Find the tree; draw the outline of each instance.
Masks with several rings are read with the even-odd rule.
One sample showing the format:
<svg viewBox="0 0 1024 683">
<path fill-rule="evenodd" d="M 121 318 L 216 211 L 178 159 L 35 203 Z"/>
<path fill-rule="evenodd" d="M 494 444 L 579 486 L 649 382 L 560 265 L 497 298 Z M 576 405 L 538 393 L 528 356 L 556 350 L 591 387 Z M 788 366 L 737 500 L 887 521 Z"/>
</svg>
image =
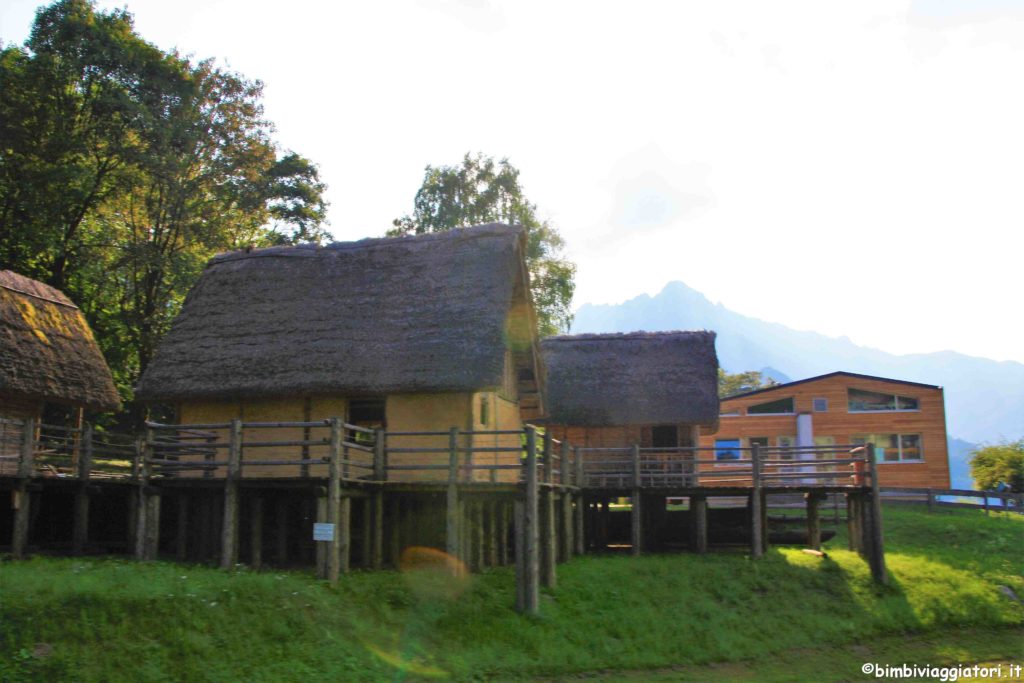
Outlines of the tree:
<svg viewBox="0 0 1024 683">
<path fill-rule="evenodd" d="M 1024 438 L 1016 441 L 981 447 L 972 451 L 970 461 L 971 474 L 976 486 L 981 490 L 991 490 L 1003 485 L 1015 492 L 1024 492 Z"/>
<path fill-rule="evenodd" d="M 732 374 L 728 373 L 720 367 L 718 373 L 718 388 L 719 398 L 724 398 L 741 393 L 774 386 L 779 383 L 769 377 L 764 377 L 760 371 L 749 371 Z"/>
<path fill-rule="evenodd" d="M 525 198 L 519 180 L 519 172 L 504 158 L 498 161 L 478 153 L 475 157 L 467 153 L 460 164 L 455 166 L 426 167 L 422 184 L 415 197 L 413 212 L 394 220 L 394 228 L 388 234 L 392 236 L 436 232 L 488 222 L 501 222 L 525 226 L 527 233 L 526 263 L 530 274 L 532 294 L 540 336 L 547 336 L 568 330 L 572 317 L 570 306 L 574 292 L 576 266 L 564 257 L 564 241 L 555 227 L 537 217 L 536 206 Z"/>
<path fill-rule="evenodd" d="M 271 139 L 272 125 L 263 118 L 261 83 L 216 67 L 211 60 L 194 62 L 174 52 L 163 52 L 137 36 L 128 11 L 98 12 L 89 0 L 62 0 L 40 10 L 26 46 L 0 49 L 0 264 L 62 288 L 83 308 L 126 400 L 206 261 L 217 252 L 243 247 L 323 240 L 326 206 L 316 165 L 296 153 L 279 151 Z"/>
</svg>

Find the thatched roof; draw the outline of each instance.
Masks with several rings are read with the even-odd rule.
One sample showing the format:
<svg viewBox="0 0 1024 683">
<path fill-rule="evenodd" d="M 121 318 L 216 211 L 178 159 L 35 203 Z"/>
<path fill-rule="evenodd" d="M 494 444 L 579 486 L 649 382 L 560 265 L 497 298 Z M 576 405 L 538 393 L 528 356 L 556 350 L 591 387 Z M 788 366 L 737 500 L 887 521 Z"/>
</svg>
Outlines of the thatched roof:
<svg viewBox="0 0 1024 683">
<path fill-rule="evenodd" d="M 515 331 L 507 329 L 512 308 L 523 309 L 512 292 L 523 292 L 525 235 L 522 229 L 495 223 L 441 233 L 330 244 L 271 248 L 223 254 L 210 261 L 141 379 L 136 395 L 147 401 L 216 398 L 473 391 L 501 385 L 506 351 L 518 341 L 530 347 L 534 339 L 517 340 Z"/>
<path fill-rule="evenodd" d="M 705 331 L 685 332 L 639 332 L 624 334 L 587 334 L 551 337 L 541 341 L 541 352 L 547 368 L 547 400 L 549 423 L 588 426 L 685 423 L 707 425 L 717 425 L 719 410 L 717 387 L 718 362 L 714 345 L 716 333 Z"/>
<path fill-rule="evenodd" d="M 119 398 L 108 367 L 80 310 L 59 290 L 8 270 L 0 270 L 0 394 L 8 394 L 50 402 L 75 405 L 97 410 L 113 410 L 119 406 Z"/>
</svg>

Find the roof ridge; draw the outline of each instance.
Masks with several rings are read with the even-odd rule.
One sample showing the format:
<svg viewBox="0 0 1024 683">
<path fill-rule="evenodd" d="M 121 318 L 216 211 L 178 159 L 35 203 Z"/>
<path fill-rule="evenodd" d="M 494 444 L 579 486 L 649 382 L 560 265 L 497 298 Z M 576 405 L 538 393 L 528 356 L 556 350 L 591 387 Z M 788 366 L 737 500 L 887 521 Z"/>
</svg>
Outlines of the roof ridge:
<svg viewBox="0 0 1024 683">
<path fill-rule="evenodd" d="M 0 287 L 16 293 L 65 307 L 75 310 L 81 310 L 76 305 L 67 302 L 61 301 L 17 288 L 0 282 Z"/>
</svg>

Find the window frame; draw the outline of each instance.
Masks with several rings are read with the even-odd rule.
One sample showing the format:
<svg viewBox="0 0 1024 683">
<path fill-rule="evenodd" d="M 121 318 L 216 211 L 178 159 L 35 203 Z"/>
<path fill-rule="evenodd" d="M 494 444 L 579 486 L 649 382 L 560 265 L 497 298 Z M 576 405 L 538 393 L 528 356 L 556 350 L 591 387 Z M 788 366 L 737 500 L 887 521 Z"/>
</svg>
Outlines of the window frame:
<svg viewBox="0 0 1024 683">
<path fill-rule="evenodd" d="M 778 416 L 793 415 L 797 414 L 795 397 L 791 396 L 762 403 L 747 406 L 745 411 L 747 416 L 755 417 L 768 416 Z M 759 412 L 751 413 L 749 409 L 760 406 L 783 402 L 784 401 L 790 401 L 792 405 L 792 410 L 785 412 Z"/>
<path fill-rule="evenodd" d="M 922 432 L 878 432 L 880 433 L 856 434 L 850 437 L 852 445 L 867 445 L 868 442 L 867 437 L 890 437 L 895 436 L 898 447 L 898 460 L 885 460 L 884 457 L 880 458 L 876 457 L 876 465 L 915 464 L 922 464 L 926 462 L 924 454 L 924 441 Z M 903 438 L 907 436 L 916 436 L 918 456 L 916 459 L 904 459 L 903 454 Z M 886 450 L 892 449 L 886 446 Z"/>
<path fill-rule="evenodd" d="M 920 412 L 920 398 L 912 396 L 906 396 L 894 393 L 888 393 L 847 387 L 847 412 L 850 414 L 878 414 L 909 413 Z M 882 396 L 889 396 L 893 398 L 893 404 L 898 407 L 901 398 L 914 400 L 917 404 L 918 408 L 902 408 L 896 407 L 892 409 L 876 409 L 862 410 L 851 408 L 850 391 L 857 391 L 874 394 Z"/>
</svg>

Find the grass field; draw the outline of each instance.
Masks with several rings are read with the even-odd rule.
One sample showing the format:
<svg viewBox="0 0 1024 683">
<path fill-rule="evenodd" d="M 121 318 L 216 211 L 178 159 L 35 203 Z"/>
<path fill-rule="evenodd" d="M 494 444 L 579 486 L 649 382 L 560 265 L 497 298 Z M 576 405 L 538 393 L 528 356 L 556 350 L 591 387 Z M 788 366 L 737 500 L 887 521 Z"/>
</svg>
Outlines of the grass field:
<svg viewBox="0 0 1024 683">
<path fill-rule="evenodd" d="M 788 548 L 773 548 L 761 562 L 739 554 L 582 557 L 559 567 L 559 589 L 543 595 L 541 617 L 529 618 L 513 612 L 513 575 L 505 568 L 454 581 L 424 572 L 355 572 L 334 590 L 304 574 L 234 572 L 165 563 L 140 564 L 118 559 L 38 559 L 0 564 L 0 680 L 173 680 L 395 680 L 450 676 L 458 679 L 560 677 L 587 671 L 617 678 L 668 680 L 859 680 L 859 664 L 872 658 L 888 663 L 950 664 L 998 661 L 1024 663 L 1024 606 L 999 593 L 999 585 L 1024 595 L 1024 518 L 965 511 L 928 512 L 887 506 L 885 519 L 891 587 L 875 587 L 863 560 L 846 550 L 842 532 L 828 545 L 829 557 L 823 560 Z"/>
</svg>

